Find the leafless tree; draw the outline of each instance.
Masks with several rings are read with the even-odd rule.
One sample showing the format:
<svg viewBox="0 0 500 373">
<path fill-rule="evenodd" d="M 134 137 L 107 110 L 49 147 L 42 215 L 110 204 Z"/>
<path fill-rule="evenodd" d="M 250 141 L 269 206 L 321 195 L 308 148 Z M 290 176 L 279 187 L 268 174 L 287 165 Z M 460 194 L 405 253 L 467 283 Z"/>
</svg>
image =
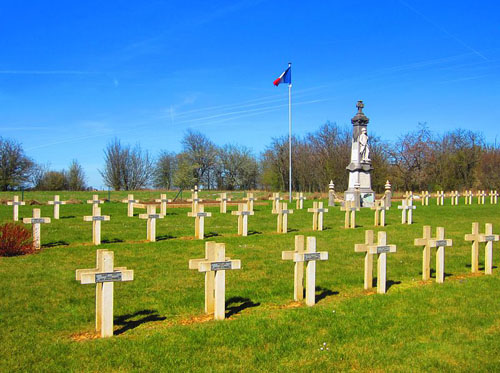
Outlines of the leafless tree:
<svg viewBox="0 0 500 373">
<path fill-rule="evenodd" d="M 22 147 L 18 142 L 8 139 L 0 138 L 0 190 L 4 191 L 9 190 L 13 190 L 25 187 L 30 180 L 30 176 L 34 166 L 34 162 L 30 158 L 26 156 Z"/>
</svg>

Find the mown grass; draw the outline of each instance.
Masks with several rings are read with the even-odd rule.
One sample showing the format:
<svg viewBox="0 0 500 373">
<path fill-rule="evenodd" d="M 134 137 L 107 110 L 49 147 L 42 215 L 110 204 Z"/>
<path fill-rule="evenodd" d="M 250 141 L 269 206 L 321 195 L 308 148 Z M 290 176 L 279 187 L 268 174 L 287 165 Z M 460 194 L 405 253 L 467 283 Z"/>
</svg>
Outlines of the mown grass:
<svg viewBox="0 0 500 373">
<path fill-rule="evenodd" d="M 275 215 L 271 215 L 270 202 L 255 206 L 256 214 L 249 218 L 249 230 L 256 232 L 248 237 L 237 237 L 237 217 L 219 214 L 218 207 L 207 207 L 214 217 L 206 219 L 205 231 L 214 236 L 209 239 L 226 243 L 227 256 L 242 260 L 242 270 L 227 272 L 226 279 L 227 320 L 220 322 L 211 321 L 203 315 L 203 275 L 187 268 L 189 258 L 201 258 L 204 253 L 204 241 L 194 239 L 194 219 L 187 217 L 188 208 L 173 208 L 157 225 L 158 243 L 146 243 L 146 223 L 137 217 L 127 218 L 126 204 L 116 202 L 128 194 L 113 192 L 111 202 L 101 205 L 103 214 L 111 215 L 111 221 L 102 224 L 103 240 L 112 241 L 99 247 L 115 251 L 115 265 L 135 269 L 135 281 L 115 285 L 115 338 L 93 340 L 95 287 L 80 285 L 74 278 L 75 269 L 94 267 L 96 247 L 91 245 L 91 224 L 81 218 L 92 210 L 88 204 L 61 205 L 61 220 L 42 226 L 42 251 L 35 255 L 0 259 L 0 371 L 51 371 L 325 371 L 348 370 L 390 371 L 495 371 L 500 361 L 500 322 L 499 305 L 500 285 L 498 244 L 494 245 L 494 270 L 492 276 L 470 276 L 470 243 L 463 240 L 473 221 L 494 223 L 494 233 L 500 230 L 499 206 L 491 205 L 453 206 L 435 206 L 435 200 L 427 208 L 418 205 L 412 226 L 400 225 L 400 211 L 394 206 L 388 213 L 386 230 L 389 243 L 397 245 L 397 253 L 388 255 L 388 294 L 380 295 L 363 291 L 363 254 L 354 253 L 354 244 L 364 242 L 364 229 L 373 229 L 373 212 L 366 208 L 358 213 L 357 228 L 349 231 L 343 228 L 344 215 L 336 206 L 325 216 L 325 232 L 312 232 L 312 214 L 298 209 L 289 218 L 289 234 L 276 234 Z M 329 251 L 329 261 L 317 264 L 317 305 L 311 308 L 293 303 L 293 263 L 281 260 L 281 250 L 293 250 L 294 234 L 317 236 L 317 249 Z M 453 247 L 446 250 L 446 281 L 442 285 L 421 281 L 421 248 L 413 246 L 413 239 L 422 236 L 422 225 L 445 226 L 446 238 L 453 238 Z M 52 198 L 54 193 L 26 193 L 24 198 L 44 202 Z M 90 200 L 92 193 L 60 193 L 62 199 Z M 11 221 L 11 206 L 0 206 L 0 221 Z M 134 197 L 143 199 L 158 198 L 158 192 L 136 192 Z M 30 216 L 33 206 L 21 206 L 20 216 Z M 52 206 L 41 205 L 42 215 L 52 217 Z M 305 208 L 312 206 L 312 200 L 306 200 Z M 0 198 L 10 197 L 2 192 Z M 482 249 L 480 263 L 484 262 Z"/>
</svg>

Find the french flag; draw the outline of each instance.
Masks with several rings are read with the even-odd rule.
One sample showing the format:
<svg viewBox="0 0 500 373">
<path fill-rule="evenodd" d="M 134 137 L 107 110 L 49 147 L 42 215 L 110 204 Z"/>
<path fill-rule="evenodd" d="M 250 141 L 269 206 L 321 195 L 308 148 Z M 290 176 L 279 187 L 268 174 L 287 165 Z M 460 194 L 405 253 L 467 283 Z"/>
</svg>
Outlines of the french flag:
<svg viewBox="0 0 500 373">
<path fill-rule="evenodd" d="M 279 78 L 276 79 L 273 83 L 275 86 L 279 86 L 280 83 L 286 83 L 291 84 L 291 64 L 289 64 L 289 67 L 281 74 Z"/>
</svg>

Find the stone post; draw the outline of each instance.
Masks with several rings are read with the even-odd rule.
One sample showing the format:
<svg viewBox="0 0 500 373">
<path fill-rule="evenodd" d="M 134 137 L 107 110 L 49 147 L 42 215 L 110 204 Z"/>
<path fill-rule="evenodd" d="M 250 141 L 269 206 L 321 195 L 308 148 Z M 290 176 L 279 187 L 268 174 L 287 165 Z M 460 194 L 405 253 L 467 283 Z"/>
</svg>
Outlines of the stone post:
<svg viewBox="0 0 500 373">
<path fill-rule="evenodd" d="M 391 207 L 391 200 L 392 196 L 391 185 L 389 181 L 390 180 L 387 180 L 385 186 L 385 195 L 384 193 L 385 203 L 386 207 Z"/>
<path fill-rule="evenodd" d="M 328 202 L 328 206 L 335 206 L 335 185 L 333 182 L 333 180 L 331 180 L 329 185 L 328 198 L 329 198 Z"/>
</svg>

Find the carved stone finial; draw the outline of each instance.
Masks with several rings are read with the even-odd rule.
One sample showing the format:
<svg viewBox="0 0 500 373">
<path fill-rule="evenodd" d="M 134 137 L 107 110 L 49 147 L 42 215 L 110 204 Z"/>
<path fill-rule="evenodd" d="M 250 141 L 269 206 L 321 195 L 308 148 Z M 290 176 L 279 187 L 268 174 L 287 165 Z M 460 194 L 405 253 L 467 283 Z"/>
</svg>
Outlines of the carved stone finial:
<svg viewBox="0 0 500 373">
<path fill-rule="evenodd" d="M 355 126 L 365 126 L 368 124 L 369 120 L 365 115 L 363 111 L 364 106 L 363 101 L 359 100 L 356 105 L 358 109 L 358 111 L 356 115 L 351 119 L 351 123 Z M 358 135 L 359 137 L 359 133 L 358 133 L 353 134 L 357 137 Z"/>
<path fill-rule="evenodd" d="M 358 113 L 361 114 L 363 113 L 362 110 L 364 107 L 363 101 L 361 100 L 359 100 L 356 105 L 356 106 L 358 109 Z"/>
</svg>

